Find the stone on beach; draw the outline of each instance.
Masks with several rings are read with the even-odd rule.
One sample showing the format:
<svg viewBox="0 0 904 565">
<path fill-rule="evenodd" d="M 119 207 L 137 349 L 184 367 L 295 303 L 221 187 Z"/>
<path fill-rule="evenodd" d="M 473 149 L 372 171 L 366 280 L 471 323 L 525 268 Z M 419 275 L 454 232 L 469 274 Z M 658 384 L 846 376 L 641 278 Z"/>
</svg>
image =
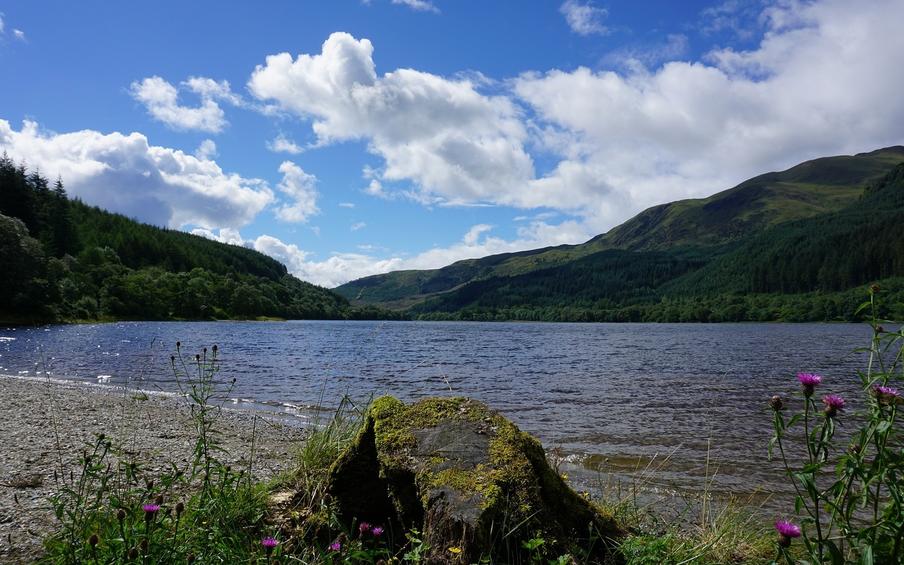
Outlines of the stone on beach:
<svg viewBox="0 0 904 565">
<path fill-rule="evenodd" d="M 504 562 L 522 562 L 528 558 L 522 542 L 539 536 L 552 556 L 591 548 L 591 559 L 603 561 L 610 552 L 611 541 L 624 535 L 615 522 L 571 489 L 548 463 L 540 443 L 499 414 L 476 401 L 463 398 L 431 398 L 407 405 L 389 396 L 375 400 L 353 445 L 339 458 L 330 471 L 329 490 L 344 523 L 364 522 L 385 524 L 397 532 L 419 529 L 428 548 L 430 563 L 471 563 L 487 557 Z"/>
</svg>

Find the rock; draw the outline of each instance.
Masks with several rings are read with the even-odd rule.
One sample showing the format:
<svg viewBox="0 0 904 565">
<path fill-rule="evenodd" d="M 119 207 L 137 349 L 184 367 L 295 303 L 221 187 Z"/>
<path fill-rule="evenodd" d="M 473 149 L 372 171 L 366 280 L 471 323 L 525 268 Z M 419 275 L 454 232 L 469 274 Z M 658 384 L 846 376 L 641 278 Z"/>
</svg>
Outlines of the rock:
<svg viewBox="0 0 904 565">
<path fill-rule="evenodd" d="M 611 541 L 623 535 L 617 524 L 572 490 L 549 465 L 539 442 L 481 403 L 466 398 L 431 398 L 407 405 L 390 396 L 375 400 L 353 445 L 331 466 L 329 492 L 343 521 L 353 532 L 357 523 L 383 524 L 400 539 L 400 532 L 419 531 L 427 547 L 429 563 L 475 563 L 489 558 L 494 562 L 515 563 L 530 562 L 531 556 L 523 542 L 541 538 L 543 554 L 552 559 L 569 553 L 581 562 L 611 561 Z"/>
</svg>

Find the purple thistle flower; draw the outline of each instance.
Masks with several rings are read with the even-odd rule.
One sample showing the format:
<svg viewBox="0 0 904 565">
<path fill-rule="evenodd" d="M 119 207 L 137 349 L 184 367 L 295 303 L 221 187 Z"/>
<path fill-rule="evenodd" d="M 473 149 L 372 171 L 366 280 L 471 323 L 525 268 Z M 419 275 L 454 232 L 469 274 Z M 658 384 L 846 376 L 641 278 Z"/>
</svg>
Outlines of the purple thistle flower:
<svg viewBox="0 0 904 565">
<path fill-rule="evenodd" d="M 334 541 L 333 543 L 329 545 L 329 550 L 334 552 L 338 552 L 341 551 L 342 546 L 340 542 L 338 541 Z"/>
<path fill-rule="evenodd" d="M 786 548 L 786 547 L 790 546 L 791 540 L 801 536 L 801 531 L 800 527 L 788 521 L 780 520 L 775 522 L 775 527 L 779 535 L 779 545 Z"/>
<path fill-rule="evenodd" d="M 880 385 L 875 385 L 873 388 L 873 392 L 880 404 L 886 404 L 890 405 L 896 403 L 900 397 L 900 394 L 896 388 Z"/>
<path fill-rule="evenodd" d="M 379 537 L 384 532 L 384 528 L 380 527 L 376 527 L 372 528 L 371 532 L 374 537 Z"/>
<path fill-rule="evenodd" d="M 273 551 L 275 547 L 279 545 L 279 541 L 272 537 L 266 537 L 261 540 L 261 544 L 265 549 L 268 555 Z"/>
<path fill-rule="evenodd" d="M 145 518 L 146 522 L 150 525 L 153 521 L 157 513 L 160 509 L 160 504 L 146 504 L 142 506 L 145 513 Z"/>
<path fill-rule="evenodd" d="M 372 526 L 367 522 L 361 522 L 358 529 L 361 534 L 363 534 L 371 530 Z"/>
<path fill-rule="evenodd" d="M 845 404 L 844 398 L 838 395 L 830 394 L 823 397 L 823 402 L 825 405 L 825 413 L 827 417 L 831 418 L 836 416 L 838 412 L 844 408 Z"/>
<path fill-rule="evenodd" d="M 804 395 L 809 398 L 813 393 L 815 387 L 821 383 L 822 379 L 820 375 L 812 373 L 798 373 L 797 377 L 801 385 Z"/>
<path fill-rule="evenodd" d="M 800 383 L 803 385 L 815 386 L 821 384 L 822 378 L 820 375 L 812 373 L 798 373 L 797 377 Z"/>
</svg>

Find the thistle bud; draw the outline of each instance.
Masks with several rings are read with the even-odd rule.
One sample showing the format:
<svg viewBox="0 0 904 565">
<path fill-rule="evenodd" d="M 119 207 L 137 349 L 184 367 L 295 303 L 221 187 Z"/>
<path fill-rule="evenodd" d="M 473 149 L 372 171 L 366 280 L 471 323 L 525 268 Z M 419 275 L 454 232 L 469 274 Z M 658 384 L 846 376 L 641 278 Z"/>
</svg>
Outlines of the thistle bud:
<svg viewBox="0 0 904 565">
<path fill-rule="evenodd" d="M 89 545 L 93 548 L 92 549 L 96 548 L 96 547 L 99 542 L 99 538 L 97 534 L 95 533 L 90 536 L 88 540 Z"/>
<path fill-rule="evenodd" d="M 777 412 L 783 409 L 783 400 L 779 395 L 775 395 L 770 398 L 769 403 L 773 410 Z"/>
<path fill-rule="evenodd" d="M 120 508 L 117 512 L 117 520 L 121 523 L 123 523 L 126 517 L 126 513 L 124 509 Z"/>
</svg>

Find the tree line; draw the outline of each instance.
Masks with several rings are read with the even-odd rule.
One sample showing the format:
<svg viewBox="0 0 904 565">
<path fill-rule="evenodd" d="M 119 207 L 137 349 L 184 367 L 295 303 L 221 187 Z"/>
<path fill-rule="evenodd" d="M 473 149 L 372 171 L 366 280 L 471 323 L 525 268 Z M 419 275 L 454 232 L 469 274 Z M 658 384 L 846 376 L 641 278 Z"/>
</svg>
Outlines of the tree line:
<svg viewBox="0 0 904 565">
<path fill-rule="evenodd" d="M 38 170 L 30 171 L 4 154 L 0 158 L 0 264 L 4 273 L 0 280 L 0 320 L 27 323 L 58 321 L 130 319 L 155 320 L 186 319 L 215 319 L 271 317 L 293 319 L 391 318 L 401 316 L 378 308 L 352 309 L 347 300 L 328 290 L 297 279 L 279 262 L 252 249 L 220 243 L 187 233 L 150 226 L 67 197 L 61 178 L 51 184 Z"/>
</svg>

